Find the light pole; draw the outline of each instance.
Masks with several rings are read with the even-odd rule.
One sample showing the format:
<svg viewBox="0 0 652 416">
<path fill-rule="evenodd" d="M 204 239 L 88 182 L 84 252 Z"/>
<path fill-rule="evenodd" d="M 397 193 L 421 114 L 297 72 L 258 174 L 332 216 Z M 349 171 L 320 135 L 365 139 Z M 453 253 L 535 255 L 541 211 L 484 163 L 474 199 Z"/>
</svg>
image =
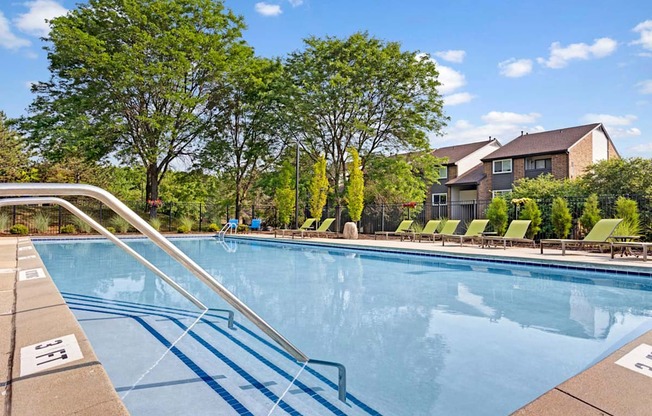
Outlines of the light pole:
<svg viewBox="0 0 652 416">
<path fill-rule="evenodd" d="M 296 158 L 295 171 L 296 175 L 295 182 L 295 223 L 294 228 L 298 230 L 299 224 L 298 225 L 299 210 L 299 188 L 298 190 L 299 184 L 299 141 L 297 138 L 296 143 Z"/>
</svg>

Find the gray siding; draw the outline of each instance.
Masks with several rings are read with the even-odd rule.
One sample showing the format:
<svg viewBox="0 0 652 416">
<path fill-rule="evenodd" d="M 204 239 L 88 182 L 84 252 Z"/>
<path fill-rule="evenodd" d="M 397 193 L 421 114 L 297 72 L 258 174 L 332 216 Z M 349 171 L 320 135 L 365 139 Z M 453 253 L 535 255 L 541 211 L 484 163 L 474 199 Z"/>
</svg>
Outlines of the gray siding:
<svg viewBox="0 0 652 416">
<path fill-rule="evenodd" d="M 433 184 L 431 188 L 431 194 L 434 194 L 447 193 L 448 187 L 444 184 L 448 181 L 446 180 L 441 180 L 441 184 Z"/>
</svg>

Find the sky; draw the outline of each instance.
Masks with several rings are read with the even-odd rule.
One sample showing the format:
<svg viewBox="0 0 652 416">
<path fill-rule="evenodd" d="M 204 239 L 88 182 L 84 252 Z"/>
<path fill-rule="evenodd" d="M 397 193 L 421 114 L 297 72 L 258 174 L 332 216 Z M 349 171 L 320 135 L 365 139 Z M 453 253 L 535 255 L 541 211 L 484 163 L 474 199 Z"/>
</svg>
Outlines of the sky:
<svg viewBox="0 0 652 416">
<path fill-rule="evenodd" d="M 428 54 L 437 62 L 445 113 L 450 119 L 441 136 L 430 134 L 433 148 L 496 138 L 504 144 L 518 136 L 521 131 L 536 132 L 598 122 L 602 122 L 623 157 L 652 157 L 652 1 L 552 0 L 457 0 L 453 1 L 421 0 L 226 0 L 225 5 L 244 18 L 247 27 L 243 36 L 260 56 L 281 57 L 303 48 L 303 39 L 312 36 L 346 37 L 358 31 L 364 31 L 381 40 L 400 42 L 403 49 Z M 48 34 L 47 20 L 72 10 L 78 2 L 66 0 L 0 0 L 0 109 L 10 117 L 25 115 L 33 97 L 29 89 L 32 82 L 48 80 L 49 75 L 42 37 Z"/>
</svg>

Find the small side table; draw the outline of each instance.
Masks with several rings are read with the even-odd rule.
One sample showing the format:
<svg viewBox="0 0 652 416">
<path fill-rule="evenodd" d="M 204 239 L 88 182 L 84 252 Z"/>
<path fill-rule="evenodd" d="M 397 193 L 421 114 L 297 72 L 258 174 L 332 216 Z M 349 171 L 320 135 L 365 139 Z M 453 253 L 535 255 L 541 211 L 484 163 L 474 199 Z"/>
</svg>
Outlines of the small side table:
<svg viewBox="0 0 652 416">
<path fill-rule="evenodd" d="M 611 238 L 614 242 L 619 243 L 636 242 L 641 239 L 641 235 L 634 235 L 630 236 L 612 236 Z M 631 249 L 632 248 L 626 245 L 618 246 L 621 248 L 620 257 L 632 255 Z"/>
</svg>

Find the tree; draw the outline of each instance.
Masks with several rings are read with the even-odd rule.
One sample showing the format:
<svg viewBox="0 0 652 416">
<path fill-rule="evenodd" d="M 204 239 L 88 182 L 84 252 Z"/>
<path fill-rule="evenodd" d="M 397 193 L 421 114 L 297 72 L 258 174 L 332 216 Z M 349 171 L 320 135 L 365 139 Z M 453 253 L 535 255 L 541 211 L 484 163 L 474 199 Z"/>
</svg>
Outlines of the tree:
<svg viewBox="0 0 652 416">
<path fill-rule="evenodd" d="M 315 162 L 313 175 L 310 184 L 310 213 L 313 218 L 321 218 L 323 209 L 326 203 L 329 189 L 329 183 L 326 174 L 326 159 L 322 156 Z"/>
<path fill-rule="evenodd" d="M 52 19 L 48 50 L 50 81 L 37 83 L 32 90 L 38 95 L 30 107 L 30 117 L 22 120 L 22 128 L 28 131 L 32 146 L 43 149 L 43 156 L 54 161 L 71 152 L 93 160 L 100 160 L 112 155 L 129 164 L 140 164 L 146 171 L 146 199 L 155 200 L 159 198 L 159 184 L 175 159 L 194 152 L 205 135 L 212 110 L 221 96 L 215 92 L 234 59 L 244 48 L 241 38 L 242 20 L 224 7 L 220 0 L 90 0 L 63 16 Z M 153 207 L 150 215 L 155 216 L 157 209 Z"/>
<path fill-rule="evenodd" d="M 280 132 L 279 110 L 276 98 L 279 94 L 278 90 L 281 86 L 282 67 L 279 61 L 253 57 L 253 49 L 242 54 L 241 58 L 233 70 L 225 75 L 226 81 L 216 93 L 212 130 L 213 139 L 208 142 L 201 153 L 201 166 L 222 173 L 224 178 L 233 184 L 235 204 L 235 218 L 240 218 L 243 201 L 262 173 L 274 166 L 283 151 L 283 142 L 278 139 Z"/>
<path fill-rule="evenodd" d="M 623 219 L 614 233 L 614 235 L 622 235 L 627 236 L 639 234 L 641 229 L 640 224 L 640 217 L 636 201 L 620 196 L 616 201 L 616 218 L 620 218 Z"/>
<path fill-rule="evenodd" d="M 434 62 L 414 52 L 402 51 L 399 43 L 382 41 L 363 33 L 356 33 L 345 39 L 327 37 L 323 39 L 312 37 L 305 40 L 305 49 L 289 55 L 286 65 L 287 77 L 290 83 L 285 100 L 289 134 L 301 144 L 314 160 L 324 154 L 329 164 L 328 177 L 334 188 L 335 203 L 340 204 L 346 170 L 346 150 L 352 147 L 361 155 L 361 166 L 364 172 L 367 156 L 376 153 L 393 154 L 405 150 L 425 150 L 429 148 L 428 132 L 438 134 L 447 119 L 443 115 L 443 101 L 438 92 L 438 73 Z"/>
<path fill-rule="evenodd" d="M 499 197 L 493 198 L 487 209 L 486 215 L 495 232 L 496 232 L 500 235 L 504 234 L 507 227 L 508 218 L 507 205 L 505 199 Z"/>
<path fill-rule="evenodd" d="M 361 216 L 364 205 L 364 183 L 363 174 L 360 165 L 360 158 L 356 148 L 350 148 L 349 153 L 351 157 L 351 161 L 349 165 L 349 180 L 347 190 L 347 204 L 350 217 L 352 221 L 357 222 L 361 219 Z"/>
<path fill-rule="evenodd" d="M 553 201 L 552 205 L 551 222 L 556 235 L 560 238 L 566 238 L 568 235 L 572 225 L 572 218 L 565 199 L 557 196 Z"/>
<path fill-rule="evenodd" d="M 584 206 L 583 212 L 581 217 L 580 217 L 579 221 L 583 229 L 589 232 L 597 222 L 601 219 L 600 210 L 598 207 L 598 199 L 597 194 L 593 193 L 586 199 Z"/>
<path fill-rule="evenodd" d="M 365 171 L 365 202 L 369 204 L 396 204 L 415 201 L 423 202 L 426 198 L 430 185 L 437 182 L 439 169 L 441 161 L 428 152 L 415 152 L 393 157 L 388 157 L 381 155 L 368 155 Z"/>
<path fill-rule="evenodd" d="M 278 185 L 275 192 L 275 200 L 280 224 L 282 224 L 287 227 L 295 207 L 294 194 L 294 190 L 292 187 L 293 179 L 293 173 L 294 169 L 290 163 L 285 161 L 279 173 L 278 180 Z"/>
<path fill-rule="evenodd" d="M 10 127 L 8 121 L 4 112 L 0 111 L 0 182 L 23 182 L 28 181 L 34 177 L 35 173 L 29 166 L 29 158 L 30 156 L 20 135 Z"/>
<path fill-rule="evenodd" d="M 524 220 L 530 220 L 531 222 L 527 232 L 527 238 L 533 239 L 536 234 L 541 230 L 542 218 L 542 214 L 535 200 L 527 198 L 525 199 L 523 207 L 519 214 L 519 219 Z"/>
<path fill-rule="evenodd" d="M 589 189 L 599 195 L 629 195 L 652 196 L 652 159 L 638 158 L 614 159 L 604 160 L 588 167 L 585 175 L 583 175 L 582 180 Z"/>
</svg>

